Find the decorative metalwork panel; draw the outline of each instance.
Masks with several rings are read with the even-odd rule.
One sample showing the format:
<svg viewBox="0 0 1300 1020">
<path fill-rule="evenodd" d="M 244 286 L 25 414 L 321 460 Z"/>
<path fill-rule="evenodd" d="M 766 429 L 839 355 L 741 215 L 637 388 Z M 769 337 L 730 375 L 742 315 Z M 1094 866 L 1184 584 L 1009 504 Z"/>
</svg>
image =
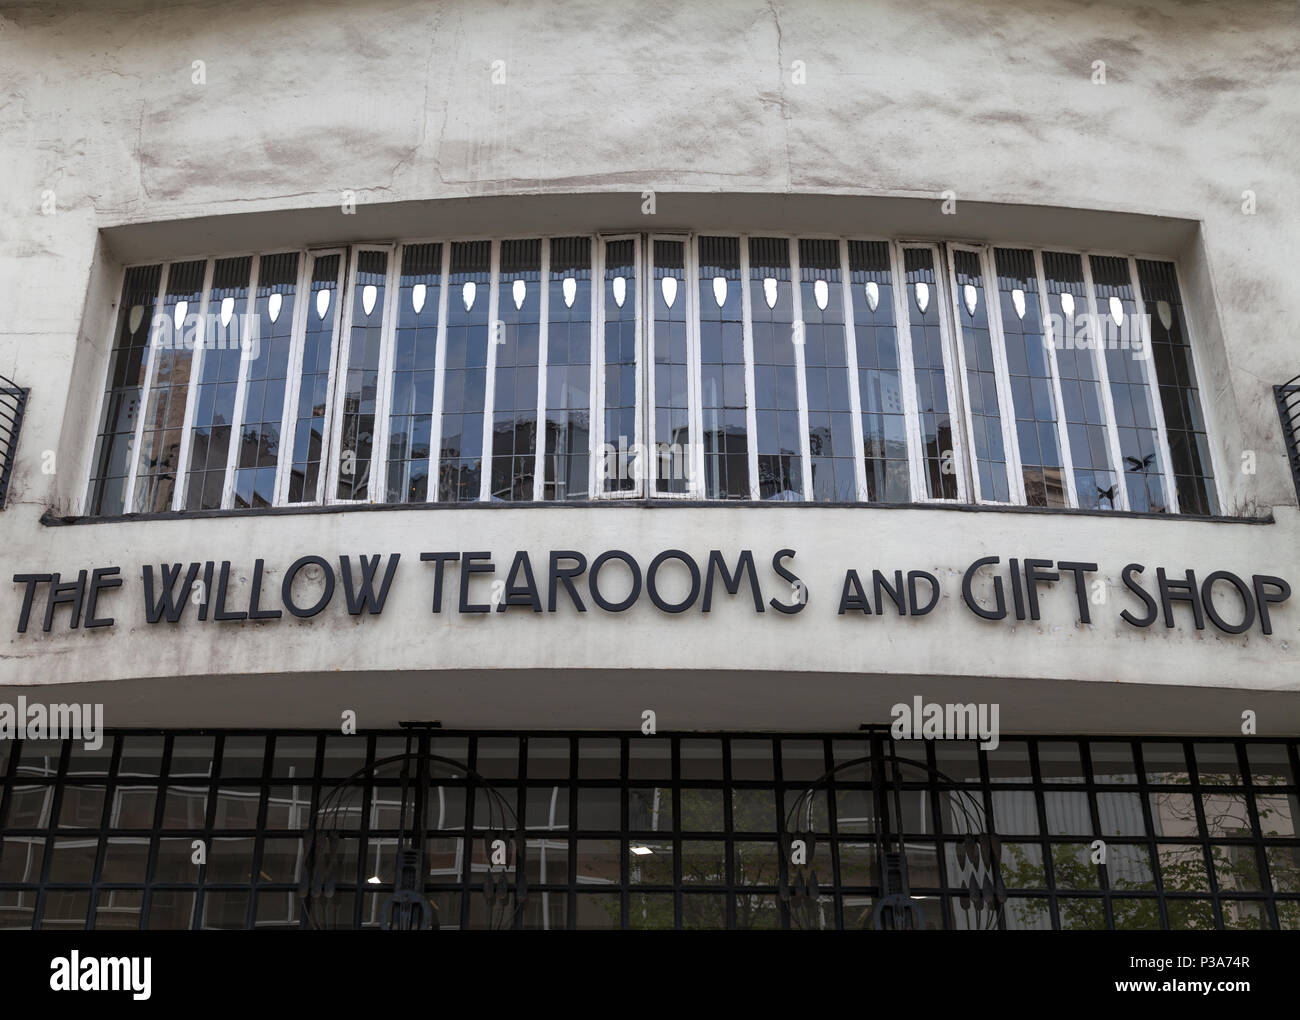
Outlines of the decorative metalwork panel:
<svg viewBox="0 0 1300 1020">
<path fill-rule="evenodd" d="M 0 511 L 5 507 L 27 399 L 30 391 L 21 387 L 6 377 L 0 375 Z"/>
</svg>

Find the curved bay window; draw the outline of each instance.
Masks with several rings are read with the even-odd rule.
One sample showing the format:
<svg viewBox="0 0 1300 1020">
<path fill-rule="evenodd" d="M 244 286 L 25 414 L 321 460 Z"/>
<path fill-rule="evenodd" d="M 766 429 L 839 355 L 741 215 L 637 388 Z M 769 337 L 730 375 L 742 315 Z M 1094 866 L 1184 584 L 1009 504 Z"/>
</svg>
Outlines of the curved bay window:
<svg viewBox="0 0 1300 1020">
<path fill-rule="evenodd" d="M 1213 454 L 1177 268 L 1171 262 L 1109 254 L 860 238 L 677 234 L 454 240 L 194 260 L 127 270 L 87 492 L 93 515 L 342 503 L 508 503 L 666 498 L 713 501 L 900 504 L 943 502 L 1207 515 L 1221 512 Z"/>
<path fill-rule="evenodd" d="M 1300 761 L 1295 740 L 1007 737 L 993 750 L 969 741 L 893 741 L 886 730 L 845 734 L 732 734 L 470 733 L 430 730 L 355 735 L 307 732 L 108 733 L 101 747 L 44 740 L 0 741 L 0 929 L 115 929 L 378 928 L 399 888 L 423 896 L 439 929 L 860 928 L 883 927 L 878 906 L 903 875 L 918 927 L 980 930 L 1300 928 Z M 419 849 L 419 875 L 402 871 L 406 847 Z M 415 752 L 415 767 L 404 776 L 391 763 Z M 315 870 L 321 858 L 328 834 L 328 876 Z M 794 838 L 804 840 L 806 857 L 794 860 Z M 322 910 L 319 878 L 330 885 Z"/>
</svg>

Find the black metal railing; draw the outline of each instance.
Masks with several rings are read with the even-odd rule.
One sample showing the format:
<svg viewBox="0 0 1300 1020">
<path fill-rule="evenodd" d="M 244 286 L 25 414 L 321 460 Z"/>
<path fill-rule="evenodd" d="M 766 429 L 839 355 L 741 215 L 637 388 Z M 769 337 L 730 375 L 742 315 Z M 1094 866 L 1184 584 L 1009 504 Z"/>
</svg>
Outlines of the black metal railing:
<svg viewBox="0 0 1300 1020">
<path fill-rule="evenodd" d="M 21 387 L 6 377 L 0 375 L 0 511 L 5 505 L 29 390 Z"/>
<path fill-rule="evenodd" d="M 1274 387 L 1274 391 L 1288 459 L 1296 489 L 1298 502 L 1300 499 L 1300 374 L 1285 383 Z"/>
</svg>

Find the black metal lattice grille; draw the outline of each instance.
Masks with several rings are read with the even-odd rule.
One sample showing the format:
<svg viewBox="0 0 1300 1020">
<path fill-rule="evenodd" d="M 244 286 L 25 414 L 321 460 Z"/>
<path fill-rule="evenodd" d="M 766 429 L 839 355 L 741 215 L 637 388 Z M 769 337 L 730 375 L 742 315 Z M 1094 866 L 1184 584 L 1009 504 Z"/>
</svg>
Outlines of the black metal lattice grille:
<svg viewBox="0 0 1300 1020">
<path fill-rule="evenodd" d="M 1274 387 L 1274 391 L 1288 460 L 1296 489 L 1298 502 L 1300 499 L 1300 374 L 1286 383 Z"/>
<path fill-rule="evenodd" d="M 0 511 L 5 507 L 24 413 L 29 390 L 21 387 L 5 376 L 0 375 Z"/>
<path fill-rule="evenodd" d="M 819 872 L 814 902 L 797 927 L 854 928 L 868 925 L 879 890 L 878 833 L 902 833 L 911 887 L 928 927 L 987 927 L 962 898 L 972 861 L 961 850 L 971 805 L 1001 842 L 1000 869 L 1008 897 L 991 926 L 1008 929 L 1097 928 L 1300 928 L 1300 761 L 1295 740 L 1235 740 L 1007 738 L 994 751 L 957 741 L 893 742 L 885 732 L 831 735 L 471 733 L 431 730 L 418 736 L 420 752 L 465 762 L 500 792 L 524 823 L 526 896 L 509 923 L 524 928 L 791 928 L 783 891 L 794 879 L 782 838 L 791 804 L 811 804 L 810 868 Z M 350 736 L 301 732 L 116 733 L 93 752 L 76 741 L 0 741 L 0 928 L 296 928 L 308 926 L 300 888 L 314 807 L 341 782 L 407 745 L 403 732 Z M 424 890 L 445 929 L 486 927 L 483 785 L 434 762 L 421 789 L 424 847 Z M 358 782 L 354 809 L 338 828 L 339 872 L 330 925 L 375 928 L 392 888 L 401 827 L 399 780 L 384 773 Z M 904 768 L 897 797 L 884 764 L 890 751 L 930 768 Z M 835 774 L 811 799 L 799 797 L 836 765 L 861 758 L 867 762 Z M 512 845 L 506 880 L 517 890 L 517 853 Z"/>
</svg>

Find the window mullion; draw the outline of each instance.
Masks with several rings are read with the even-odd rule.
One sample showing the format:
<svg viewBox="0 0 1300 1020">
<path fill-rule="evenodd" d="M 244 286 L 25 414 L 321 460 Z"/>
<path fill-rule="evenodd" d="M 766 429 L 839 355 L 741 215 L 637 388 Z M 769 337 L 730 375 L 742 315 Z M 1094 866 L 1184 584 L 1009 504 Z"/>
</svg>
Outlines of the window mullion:
<svg viewBox="0 0 1300 1020">
<path fill-rule="evenodd" d="M 166 263 L 160 275 L 160 282 L 152 319 L 149 325 L 149 344 L 145 372 L 134 430 L 133 440 L 128 455 L 130 460 L 123 502 L 123 513 L 128 514 L 134 513 L 134 499 L 139 463 L 139 456 L 143 440 L 143 427 L 148 414 L 149 401 L 157 366 L 158 337 L 156 332 L 157 318 L 165 313 L 167 287 L 174 263 Z"/>
<path fill-rule="evenodd" d="M 590 266 L 590 352 L 588 450 L 588 499 L 595 500 L 603 494 L 603 479 L 598 483 L 597 460 L 602 454 L 604 443 L 605 414 L 604 389 L 604 315 L 605 263 L 604 240 L 600 235 L 593 235 L 590 240 L 591 247 Z"/>
<path fill-rule="evenodd" d="M 657 462 L 655 354 L 656 337 L 655 332 L 654 278 L 655 270 L 654 235 L 648 235 L 644 240 L 646 256 L 644 277 L 638 281 L 638 290 L 645 313 L 644 317 L 646 346 L 644 380 L 645 406 L 639 419 L 645 422 L 645 451 L 643 473 L 645 480 L 647 497 L 658 496 L 657 471 L 655 466 Z"/>
<path fill-rule="evenodd" d="M 361 248 L 355 246 L 350 253 L 344 284 L 340 291 L 340 314 L 336 316 L 338 320 L 338 332 L 329 391 L 332 406 L 329 410 L 328 429 L 331 439 L 324 477 L 325 490 L 321 501 L 326 505 L 336 502 L 340 464 L 336 455 L 342 444 L 343 410 L 346 405 L 345 397 L 350 353 L 354 300 Z"/>
<path fill-rule="evenodd" d="M 705 474 L 703 433 L 701 345 L 700 334 L 698 235 L 690 234 L 684 240 L 683 276 L 688 348 L 688 402 L 690 426 L 687 456 L 691 465 L 691 477 L 687 492 L 688 498 L 705 499 Z"/>
<path fill-rule="evenodd" d="M 995 381 L 999 399 L 999 423 L 1002 431 L 1010 502 L 1017 505 L 1025 505 L 1027 500 L 1024 485 L 1023 468 L 1020 455 L 1016 412 L 1010 381 L 1006 353 L 1006 343 L 1001 311 L 1001 290 L 992 247 L 985 247 L 979 253 L 984 279 L 984 292 L 989 322 L 991 351 L 993 356 Z"/>
<path fill-rule="evenodd" d="M 402 245 L 397 244 L 389 248 L 385 281 L 385 299 L 381 323 L 380 352 L 376 374 L 375 419 L 373 426 L 368 487 L 369 501 L 375 503 L 387 502 L 388 439 L 391 426 L 390 420 L 396 340 L 396 324 L 400 301 Z"/>
<path fill-rule="evenodd" d="M 761 499 L 761 491 L 758 466 L 758 455 L 753 330 L 751 302 L 751 286 L 748 235 L 742 234 L 739 239 L 740 273 L 742 312 L 742 330 L 745 364 L 747 451 L 748 472 L 750 481 L 750 498 L 756 501 Z"/>
<path fill-rule="evenodd" d="M 341 402 L 336 399 L 338 387 L 345 384 L 344 340 L 350 333 L 352 287 L 350 282 L 349 269 L 351 259 L 356 253 L 345 248 L 340 252 L 338 276 L 335 291 L 337 304 L 331 340 L 331 353 L 326 392 L 326 405 L 317 481 L 317 490 L 311 502 L 315 504 L 324 504 L 330 502 L 329 494 L 337 484 L 337 475 L 333 455 L 340 441 L 335 434 L 335 417 L 341 422 Z"/>
<path fill-rule="evenodd" d="M 1146 309 L 1138 275 L 1135 256 L 1128 256 L 1127 263 L 1135 308 L 1134 320 L 1130 325 L 1130 344 L 1135 330 L 1142 339 L 1142 358 L 1146 363 L 1143 373 L 1151 400 L 1158 438 L 1158 448 L 1166 490 L 1167 512 L 1171 514 L 1179 513 L 1179 499 L 1172 461 L 1159 385 L 1153 357 L 1151 340 L 1152 332 L 1145 324 Z"/>
<path fill-rule="evenodd" d="M 648 262 L 644 248 L 648 243 L 644 235 L 633 235 L 633 264 L 634 280 L 630 292 L 635 300 L 634 317 L 636 342 L 634 346 L 634 380 L 636 408 L 633 418 L 636 447 L 634 453 L 638 476 L 633 493 L 638 496 L 649 496 L 649 474 L 651 435 L 647 428 L 647 390 L 643 380 L 653 375 L 653 358 L 650 350 L 648 326 L 650 315 L 644 300 L 645 292 L 643 282 L 649 275 Z M 605 413 L 602 406 L 602 420 Z"/>
<path fill-rule="evenodd" d="M 293 324 L 290 345 L 277 455 L 277 470 L 273 501 L 274 507 L 287 504 L 288 487 L 301 385 L 303 348 L 305 343 L 306 324 L 310 313 L 312 271 L 315 262 L 310 252 L 304 251 L 299 254 Z"/>
<path fill-rule="evenodd" d="M 848 240 L 843 238 L 838 241 L 840 258 L 841 284 L 844 321 L 843 333 L 851 419 L 851 430 L 856 493 L 858 502 L 868 502 L 868 493 L 864 456 L 865 448 L 862 426 L 860 380 L 857 360 L 856 327 L 853 306 L 851 272 L 848 254 Z"/>
<path fill-rule="evenodd" d="M 215 259 L 210 258 L 206 262 L 203 290 L 199 311 L 199 330 L 195 337 L 195 344 L 192 352 L 180 451 L 178 456 L 175 485 L 172 500 L 172 511 L 181 511 L 185 509 L 186 478 L 188 474 L 192 450 L 194 418 L 199 384 L 202 372 L 202 359 L 208 336 L 208 318 L 215 266 Z"/>
<path fill-rule="evenodd" d="M 794 347 L 799 419 L 802 499 L 807 503 L 813 499 L 811 453 L 806 376 L 806 327 L 802 314 L 802 286 L 797 237 L 791 236 L 789 240 L 789 256 L 791 269 L 792 315 L 794 322 L 792 326 L 790 339 Z M 797 328 L 799 343 L 794 343 Z"/>
<path fill-rule="evenodd" d="M 971 410 L 967 364 L 959 316 L 958 303 L 964 299 L 958 288 L 955 275 L 956 269 L 955 249 L 947 245 L 945 253 L 946 273 L 942 274 L 948 282 L 946 288 L 952 299 L 940 321 L 952 321 L 950 342 L 945 342 L 945 353 L 955 347 L 958 382 L 956 389 L 961 398 L 953 407 L 960 407 L 960 411 L 954 416 L 961 422 L 961 434 L 966 453 L 971 489 L 976 503 L 992 501 L 983 492 L 980 484 L 978 458 L 974 440 L 973 417 Z M 953 433 L 955 438 L 958 431 L 955 427 Z M 962 496 L 961 501 L 966 502 L 966 497 Z M 987 289 L 984 296 L 987 302 Z"/>
<path fill-rule="evenodd" d="M 540 282 L 538 339 L 537 406 L 535 421 L 533 501 L 541 501 L 544 496 L 548 365 L 550 268 L 551 260 L 551 239 L 544 235 L 540 240 Z"/>
<path fill-rule="evenodd" d="M 1086 253 L 1080 255 L 1088 301 L 1088 341 L 1102 390 L 1102 397 L 1112 461 L 1115 473 L 1117 493 L 1117 509 L 1124 511 L 1131 509 L 1116 416 L 1103 337 L 1099 336 L 1101 323 L 1090 259 Z"/>
<path fill-rule="evenodd" d="M 1034 249 L 1033 254 L 1039 297 L 1040 324 L 1048 361 L 1056 412 L 1057 435 L 1066 495 L 1067 506 L 1073 508 L 1079 505 L 1060 377 L 1058 368 L 1056 340 L 1050 329 L 1051 304 L 1046 284 L 1045 270 L 1041 250 Z"/>
<path fill-rule="evenodd" d="M 908 303 L 905 262 L 902 245 L 892 242 L 889 245 L 895 328 L 899 354 L 900 384 L 906 424 L 911 501 L 924 503 L 928 498 L 928 488 L 925 470 L 924 444 L 922 440 L 919 404 L 916 392 L 916 381 L 910 315 Z M 865 457 L 865 438 L 856 455 Z"/>
<path fill-rule="evenodd" d="M 943 271 L 944 251 L 939 245 L 931 245 L 935 267 L 935 299 L 940 304 L 939 319 L 945 365 L 945 380 L 950 402 L 951 433 L 953 442 L 952 467 L 958 481 L 958 502 L 970 502 L 975 473 L 975 461 L 969 432 L 963 433 L 960 427 L 961 416 L 966 412 L 961 381 L 965 376 L 955 368 L 953 350 L 961 351 L 961 339 L 955 333 L 955 296 L 948 281 L 948 274 Z"/>
<path fill-rule="evenodd" d="M 439 301 L 435 358 L 435 381 L 430 430 L 430 450 L 429 479 L 426 489 L 426 502 L 435 502 L 439 499 L 442 443 L 442 413 L 445 395 L 445 383 L 448 309 L 449 305 L 451 243 L 443 243 L 440 270 Z"/>
<path fill-rule="evenodd" d="M 249 284 L 242 320 L 237 331 L 239 336 L 239 369 L 233 407 L 221 504 L 222 509 L 233 509 L 234 480 L 241 447 L 241 435 L 248 376 L 251 365 L 248 348 L 248 324 L 255 321 L 260 334 L 260 314 L 257 308 L 257 292 L 260 270 L 261 255 L 253 255 L 251 262 Z"/>
<path fill-rule="evenodd" d="M 504 323 L 499 321 L 499 304 L 501 241 L 495 238 L 491 244 L 491 267 L 490 272 L 488 337 L 484 394 L 484 415 L 482 440 L 479 501 L 490 503 L 493 455 L 495 388 L 497 349 L 504 340 Z"/>
</svg>

